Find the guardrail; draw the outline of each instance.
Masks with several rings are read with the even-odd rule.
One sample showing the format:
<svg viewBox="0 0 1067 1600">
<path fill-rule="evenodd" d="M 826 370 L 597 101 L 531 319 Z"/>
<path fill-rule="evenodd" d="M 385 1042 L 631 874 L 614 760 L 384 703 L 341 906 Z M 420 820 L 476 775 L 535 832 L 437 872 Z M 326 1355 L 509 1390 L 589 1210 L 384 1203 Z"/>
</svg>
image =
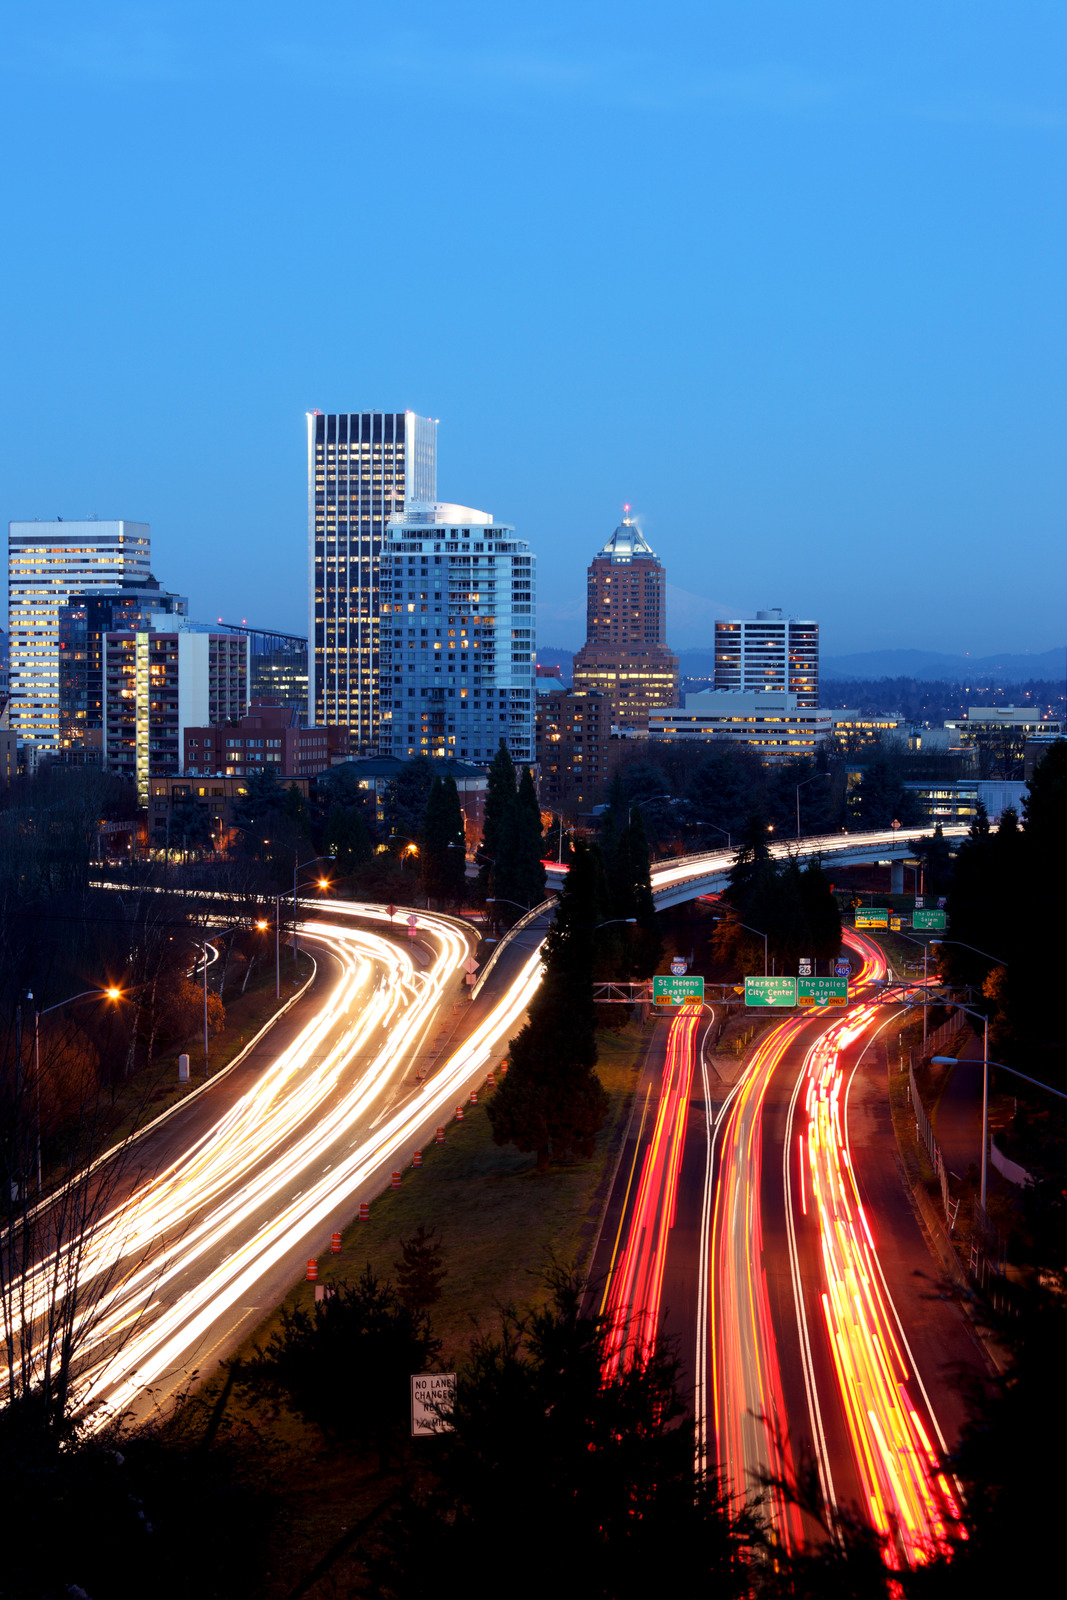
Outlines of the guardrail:
<svg viewBox="0 0 1067 1600">
<path fill-rule="evenodd" d="M 801 860 L 817 857 L 834 861 L 843 866 L 865 864 L 873 860 L 907 858 L 912 852 L 910 847 L 929 835 L 929 828 L 903 828 L 860 833 L 817 836 L 770 844 L 771 859 L 786 860 L 793 856 Z M 651 875 L 654 902 L 659 906 L 666 907 L 725 887 L 735 858 L 734 852 L 721 849 L 654 864 Z M 963 838 L 968 830 L 960 824 L 943 828 L 945 838 Z"/>
<path fill-rule="evenodd" d="M 470 997 L 472 1001 L 476 998 L 504 949 L 512 938 L 550 910 L 554 906 L 557 896 L 553 895 L 526 913 L 510 928 L 497 945 L 471 988 Z"/>
</svg>

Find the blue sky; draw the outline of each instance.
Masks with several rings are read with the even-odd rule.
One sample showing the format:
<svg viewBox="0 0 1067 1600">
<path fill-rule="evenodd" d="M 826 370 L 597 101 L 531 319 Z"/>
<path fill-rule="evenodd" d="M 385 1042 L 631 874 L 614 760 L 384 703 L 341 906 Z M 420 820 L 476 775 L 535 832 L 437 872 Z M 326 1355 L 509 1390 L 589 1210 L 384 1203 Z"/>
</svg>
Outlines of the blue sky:
<svg viewBox="0 0 1067 1600">
<path fill-rule="evenodd" d="M 894 646 L 974 651 L 1045 649 L 1065 642 L 1064 55 L 1067 15 L 1061 3 L 737 1 L 726 3 L 361 3 L 10 4 L 4 5 L 0 480 L 4 518 L 98 513 L 150 520 L 157 577 L 191 595 L 194 613 L 302 631 L 306 616 L 305 410 L 410 407 L 439 418 L 439 493 L 511 520 L 540 553 L 541 642 L 573 646 L 584 637 L 584 566 L 631 501 L 670 575 L 672 643 L 707 644 L 714 615 L 772 605 L 822 620 L 827 654 Z"/>
</svg>

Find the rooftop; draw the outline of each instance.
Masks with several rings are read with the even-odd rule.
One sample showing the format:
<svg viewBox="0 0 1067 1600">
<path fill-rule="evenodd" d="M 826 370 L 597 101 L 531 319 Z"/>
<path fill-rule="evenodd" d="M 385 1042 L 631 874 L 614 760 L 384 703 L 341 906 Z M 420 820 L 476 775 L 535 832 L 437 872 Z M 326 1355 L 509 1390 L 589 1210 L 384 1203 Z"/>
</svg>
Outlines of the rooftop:
<svg viewBox="0 0 1067 1600">
<path fill-rule="evenodd" d="M 648 544 L 641 530 L 627 514 L 600 552 L 598 556 L 606 556 L 617 561 L 628 561 L 635 558 L 648 558 L 655 559 L 655 553 Z"/>
</svg>

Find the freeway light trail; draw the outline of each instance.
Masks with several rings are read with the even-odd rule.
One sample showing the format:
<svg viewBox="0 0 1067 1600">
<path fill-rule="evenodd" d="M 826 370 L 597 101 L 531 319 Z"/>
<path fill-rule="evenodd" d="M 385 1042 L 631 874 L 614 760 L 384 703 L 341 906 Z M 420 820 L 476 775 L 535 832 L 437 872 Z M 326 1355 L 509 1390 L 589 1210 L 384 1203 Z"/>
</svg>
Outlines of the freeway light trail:
<svg viewBox="0 0 1067 1600">
<path fill-rule="evenodd" d="M 675 1220 L 679 1170 L 684 1146 L 695 1059 L 696 1036 L 703 1012 L 699 1006 L 684 1007 L 671 1024 L 667 1044 L 662 1088 L 654 1123 L 646 1148 L 637 1192 L 627 1228 L 626 1241 L 610 1279 L 605 1302 L 610 1327 L 604 1372 L 611 1377 L 628 1361 L 646 1359 L 652 1354 L 658 1336 L 663 1282 L 669 1236 Z"/>
<path fill-rule="evenodd" d="M 714 1422 L 718 1462 L 727 1480 L 741 1493 L 752 1483 L 792 1481 L 794 1470 L 777 1349 L 764 1269 L 761 1191 L 764 1099 L 776 1068 L 808 1019 L 793 1017 L 773 1028 L 757 1046 L 751 1063 L 732 1100 L 723 1132 L 710 1239 L 710 1356 Z M 799 1511 L 779 1489 L 771 1488 L 771 1504 L 778 1535 L 790 1549 L 800 1545 L 802 1532 Z"/>
<path fill-rule="evenodd" d="M 97 1291 L 80 1320 L 78 1399 L 84 1407 L 97 1405 L 97 1421 L 128 1408 L 148 1387 L 193 1362 L 208 1331 L 227 1310 L 242 1303 L 265 1273 L 307 1244 L 309 1233 L 351 1211 L 352 1195 L 399 1158 L 405 1163 L 428 1121 L 445 1115 L 521 1018 L 542 975 L 536 950 L 483 1021 L 424 1082 L 395 1101 L 405 1069 L 468 952 L 468 939 L 454 922 L 420 914 L 421 931 L 436 949 L 428 970 L 416 972 L 410 950 L 345 922 L 307 925 L 302 931 L 336 955 L 343 973 L 322 1009 L 237 1103 L 196 1143 L 76 1240 L 83 1291 L 95 1282 Z M 30 1281 L 21 1337 L 28 1336 L 56 1279 L 55 1260 L 44 1260 Z M 386 921 L 382 909 L 335 903 L 334 909 Z"/>
<path fill-rule="evenodd" d="M 864 1006 L 829 1027 L 808 1053 L 803 1101 L 808 1119 L 806 1137 L 802 1139 L 812 1209 L 819 1234 L 824 1283 L 821 1302 L 840 1398 L 871 1524 L 886 1542 L 890 1564 L 915 1566 L 948 1549 L 950 1535 L 959 1532 L 959 1509 L 908 1387 L 914 1382 L 910 1361 L 898 1333 L 896 1316 L 875 1259 L 875 1246 L 853 1174 L 843 1123 L 841 1051 L 861 1038 L 878 1014 L 876 1006 Z"/>
</svg>

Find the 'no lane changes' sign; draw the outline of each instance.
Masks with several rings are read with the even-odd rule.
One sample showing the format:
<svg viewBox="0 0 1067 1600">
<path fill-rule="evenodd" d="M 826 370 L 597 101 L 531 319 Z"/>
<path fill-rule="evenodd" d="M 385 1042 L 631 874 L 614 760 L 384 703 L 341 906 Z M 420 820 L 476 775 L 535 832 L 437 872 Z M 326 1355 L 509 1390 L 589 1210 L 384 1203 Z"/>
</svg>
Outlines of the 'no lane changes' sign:
<svg viewBox="0 0 1067 1600">
<path fill-rule="evenodd" d="M 457 1376 L 455 1372 L 411 1375 L 411 1432 L 413 1437 L 428 1436 L 447 1431 L 454 1431 L 451 1423 L 447 1420 L 454 1404 Z"/>
</svg>

